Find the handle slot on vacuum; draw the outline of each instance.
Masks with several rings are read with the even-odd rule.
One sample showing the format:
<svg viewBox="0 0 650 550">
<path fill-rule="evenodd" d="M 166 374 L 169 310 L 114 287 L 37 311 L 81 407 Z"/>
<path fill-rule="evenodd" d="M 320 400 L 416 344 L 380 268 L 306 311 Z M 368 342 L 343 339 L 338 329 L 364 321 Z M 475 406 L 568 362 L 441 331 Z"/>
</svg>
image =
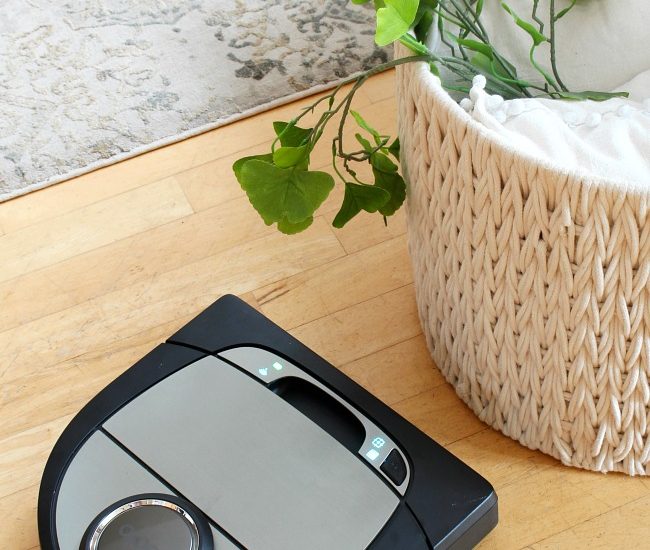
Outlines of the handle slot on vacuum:
<svg viewBox="0 0 650 550">
<path fill-rule="evenodd" d="M 316 386 L 300 378 L 289 376 L 277 380 L 268 385 L 271 390 L 317 424 L 349 450 L 354 453 L 358 452 L 364 442 L 365 436 L 365 429 L 357 417 L 347 408 L 331 396 Z"/>
</svg>

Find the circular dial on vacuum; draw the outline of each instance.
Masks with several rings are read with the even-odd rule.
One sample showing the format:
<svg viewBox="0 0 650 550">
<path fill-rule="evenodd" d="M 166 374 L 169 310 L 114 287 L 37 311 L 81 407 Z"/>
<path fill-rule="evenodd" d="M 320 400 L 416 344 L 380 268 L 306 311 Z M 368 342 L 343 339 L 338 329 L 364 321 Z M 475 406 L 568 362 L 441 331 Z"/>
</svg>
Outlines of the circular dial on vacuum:
<svg viewBox="0 0 650 550">
<path fill-rule="evenodd" d="M 150 494 L 133 496 L 116 502 L 98 515 L 89 527 L 81 547 L 84 550 L 130 550 L 134 549 L 159 550 L 212 550 L 213 543 L 209 527 L 203 515 L 189 503 L 181 499 L 167 495 Z"/>
</svg>

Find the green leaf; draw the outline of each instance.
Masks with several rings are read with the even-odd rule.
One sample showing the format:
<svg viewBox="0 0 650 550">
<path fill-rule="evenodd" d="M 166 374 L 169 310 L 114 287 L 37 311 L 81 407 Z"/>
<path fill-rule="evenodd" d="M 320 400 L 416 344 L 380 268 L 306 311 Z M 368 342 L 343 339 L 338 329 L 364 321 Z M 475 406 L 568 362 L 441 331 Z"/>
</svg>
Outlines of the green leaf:
<svg viewBox="0 0 650 550">
<path fill-rule="evenodd" d="M 398 168 L 390 159 L 388 156 L 382 153 L 374 153 L 371 158 L 370 161 L 373 168 L 389 174 L 397 172 Z"/>
<path fill-rule="evenodd" d="M 367 2 L 371 0 L 351 0 L 353 4 L 358 4 L 358 5 L 367 3 Z"/>
<path fill-rule="evenodd" d="M 406 196 L 406 185 L 404 180 L 401 175 L 397 172 L 397 166 L 385 155 L 381 153 L 377 153 L 372 156 L 371 161 L 375 182 L 375 186 L 384 190 L 390 195 L 390 199 L 378 210 L 383 216 L 391 216 L 400 208 L 404 201 Z"/>
<path fill-rule="evenodd" d="M 307 144 L 299 147 L 280 147 L 273 152 L 273 163 L 280 168 L 287 168 L 295 166 L 299 166 L 301 168 L 306 169 L 308 165 L 309 147 Z"/>
<path fill-rule="evenodd" d="M 392 216 L 402 205 L 406 196 L 406 183 L 400 174 L 388 174 L 374 170 L 373 171 L 375 178 L 375 186 L 388 192 L 390 199 L 378 211 L 385 216 Z"/>
<path fill-rule="evenodd" d="M 493 74 L 493 68 L 491 62 L 491 60 L 481 53 L 475 53 L 470 60 L 471 64 L 477 68 L 483 74 Z"/>
<path fill-rule="evenodd" d="M 530 35 L 535 45 L 536 46 L 544 42 L 550 41 L 545 35 L 544 35 L 532 24 L 522 19 L 515 13 L 513 9 L 504 2 L 501 2 L 502 7 L 512 16 L 516 24 Z"/>
<path fill-rule="evenodd" d="M 600 92 L 594 91 L 572 92 L 561 91 L 557 93 L 561 98 L 571 100 L 585 100 L 602 101 L 617 97 L 629 97 L 629 92 Z"/>
<path fill-rule="evenodd" d="M 383 206 L 390 200 L 390 196 L 388 192 L 378 187 L 369 185 L 346 182 L 344 199 L 341 208 L 333 221 L 333 226 L 337 228 L 341 228 L 362 210 L 372 213 L 375 212 Z"/>
<path fill-rule="evenodd" d="M 393 142 L 388 148 L 388 150 L 399 162 L 400 158 L 400 145 L 399 138 L 396 138 Z"/>
<path fill-rule="evenodd" d="M 286 147 L 297 147 L 306 142 L 312 132 L 312 128 L 303 129 L 294 124 L 281 121 L 275 121 L 273 125 L 276 136 L 280 137 L 281 146 Z"/>
<path fill-rule="evenodd" d="M 425 41 L 433 24 L 434 20 L 433 12 L 430 9 L 426 8 L 422 10 L 418 18 L 414 30 L 416 38 L 421 42 Z"/>
<path fill-rule="evenodd" d="M 398 39 L 407 32 L 413 23 L 417 14 L 419 0 L 384 0 L 385 6 L 377 9 L 377 19 L 375 41 L 379 46 L 385 46 Z"/>
<path fill-rule="evenodd" d="M 489 59 L 493 61 L 493 49 L 491 45 L 485 43 L 470 39 L 455 37 L 457 43 L 462 46 L 472 51 L 477 52 L 482 54 Z"/>
<path fill-rule="evenodd" d="M 382 136 L 373 128 L 366 122 L 358 112 L 351 110 L 350 113 L 354 118 L 358 125 L 363 129 L 370 133 L 374 137 L 377 144 L 381 143 Z"/>
<path fill-rule="evenodd" d="M 508 72 L 516 77 L 517 75 L 517 70 L 515 66 L 502 57 L 496 58 L 496 55 L 494 61 L 496 67 L 495 69 L 498 74 L 508 75 Z M 512 80 L 512 82 L 525 82 L 520 80 Z M 524 83 L 525 86 L 530 86 L 530 83 Z"/>
<path fill-rule="evenodd" d="M 577 1 L 578 0 L 572 0 L 571 4 L 567 7 L 556 14 L 555 19 L 556 22 L 567 14 L 575 5 Z"/>
<path fill-rule="evenodd" d="M 390 199 L 378 210 L 383 216 L 392 216 L 402 205 L 406 196 L 406 185 L 404 180 L 398 173 L 390 174 L 374 170 L 373 171 L 375 178 L 375 186 L 384 190 L 390 195 Z"/>
<path fill-rule="evenodd" d="M 292 235 L 303 231 L 309 227 L 313 222 L 313 216 L 309 216 L 306 220 L 296 223 L 291 223 L 285 218 L 277 222 L 277 226 L 278 230 L 287 235 Z"/>
<path fill-rule="evenodd" d="M 404 45 L 408 47 L 413 52 L 418 55 L 431 55 L 431 53 L 425 44 L 424 44 L 418 40 L 410 34 L 405 34 L 398 40 Z"/>
<path fill-rule="evenodd" d="M 334 181 L 331 175 L 324 172 L 300 170 L 295 168 L 281 168 L 262 160 L 250 159 L 242 165 L 240 175 L 240 184 L 245 191 L 251 203 L 264 220 L 267 225 L 284 220 L 292 225 L 304 222 L 311 216 L 327 197 L 334 186 Z"/>
<path fill-rule="evenodd" d="M 235 174 L 236 178 L 241 186 L 241 171 L 244 164 L 250 160 L 259 160 L 271 164 L 273 163 L 273 155 L 269 153 L 270 154 L 257 155 L 244 157 L 237 160 L 233 165 L 233 170 Z"/>
<path fill-rule="evenodd" d="M 373 148 L 369 141 L 364 138 L 361 134 L 357 133 L 356 132 L 355 137 L 360 144 L 361 144 L 365 152 L 370 152 Z"/>
<path fill-rule="evenodd" d="M 491 60 L 481 53 L 475 53 L 470 60 L 471 64 L 475 66 L 481 73 L 487 76 L 489 75 L 498 81 L 496 83 L 492 80 L 488 78 L 486 89 L 489 93 L 495 93 L 503 96 L 508 99 L 519 96 L 513 95 L 509 89 L 501 87 L 498 83 L 502 82 L 522 87 L 527 87 L 531 84 L 521 79 L 515 79 L 509 78 L 506 72 L 498 60 Z"/>
<path fill-rule="evenodd" d="M 431 73 L 440 78 L 441 76 L 440 70 L 434 62 L 430 62 L 429 65 L 429 66 Z"/>
<path fill-rule="evenodd" d="M 477 20 L 480 16 L 482 12 L 484 3 L 484 0 L 478 0 L 476 4 L 475 11 L 475 17 Z"/>
</svg>

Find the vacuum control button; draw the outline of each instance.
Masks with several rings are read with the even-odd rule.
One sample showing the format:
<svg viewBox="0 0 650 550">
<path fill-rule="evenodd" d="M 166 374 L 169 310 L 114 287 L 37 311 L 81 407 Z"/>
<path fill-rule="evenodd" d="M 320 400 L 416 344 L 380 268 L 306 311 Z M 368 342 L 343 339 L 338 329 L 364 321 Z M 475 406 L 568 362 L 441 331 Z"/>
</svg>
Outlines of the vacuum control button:
<svg viewBox="0 0 650 550">
<path fill-rule="evenodd" d="M 404 482 L 407 474 L 407 469 L 404 460 L 399 452 L 394 448 L 389 454 L 380 467 L 381 471 L 385 473 L 390 480 L 398 486 Z"/>
</svg>

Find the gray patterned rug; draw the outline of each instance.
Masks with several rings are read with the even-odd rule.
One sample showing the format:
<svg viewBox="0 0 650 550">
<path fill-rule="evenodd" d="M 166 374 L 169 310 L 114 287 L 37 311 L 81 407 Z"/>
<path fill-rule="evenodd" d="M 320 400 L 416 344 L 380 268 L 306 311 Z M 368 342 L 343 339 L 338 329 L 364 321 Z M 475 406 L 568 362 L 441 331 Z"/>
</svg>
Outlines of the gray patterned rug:
<svg viewBox="0 0 650 550">
<path fill-rule="evenodd" d="M 0 21 L 0 201 L 14 197 L 190 136 L 312 92 L 388 58 L 386 52 L 373 48 L 373 9 L 353 5 L 347 0 L 92 0 L 65 2 L 44 0 L 3 0 Z"/>
</svg>

